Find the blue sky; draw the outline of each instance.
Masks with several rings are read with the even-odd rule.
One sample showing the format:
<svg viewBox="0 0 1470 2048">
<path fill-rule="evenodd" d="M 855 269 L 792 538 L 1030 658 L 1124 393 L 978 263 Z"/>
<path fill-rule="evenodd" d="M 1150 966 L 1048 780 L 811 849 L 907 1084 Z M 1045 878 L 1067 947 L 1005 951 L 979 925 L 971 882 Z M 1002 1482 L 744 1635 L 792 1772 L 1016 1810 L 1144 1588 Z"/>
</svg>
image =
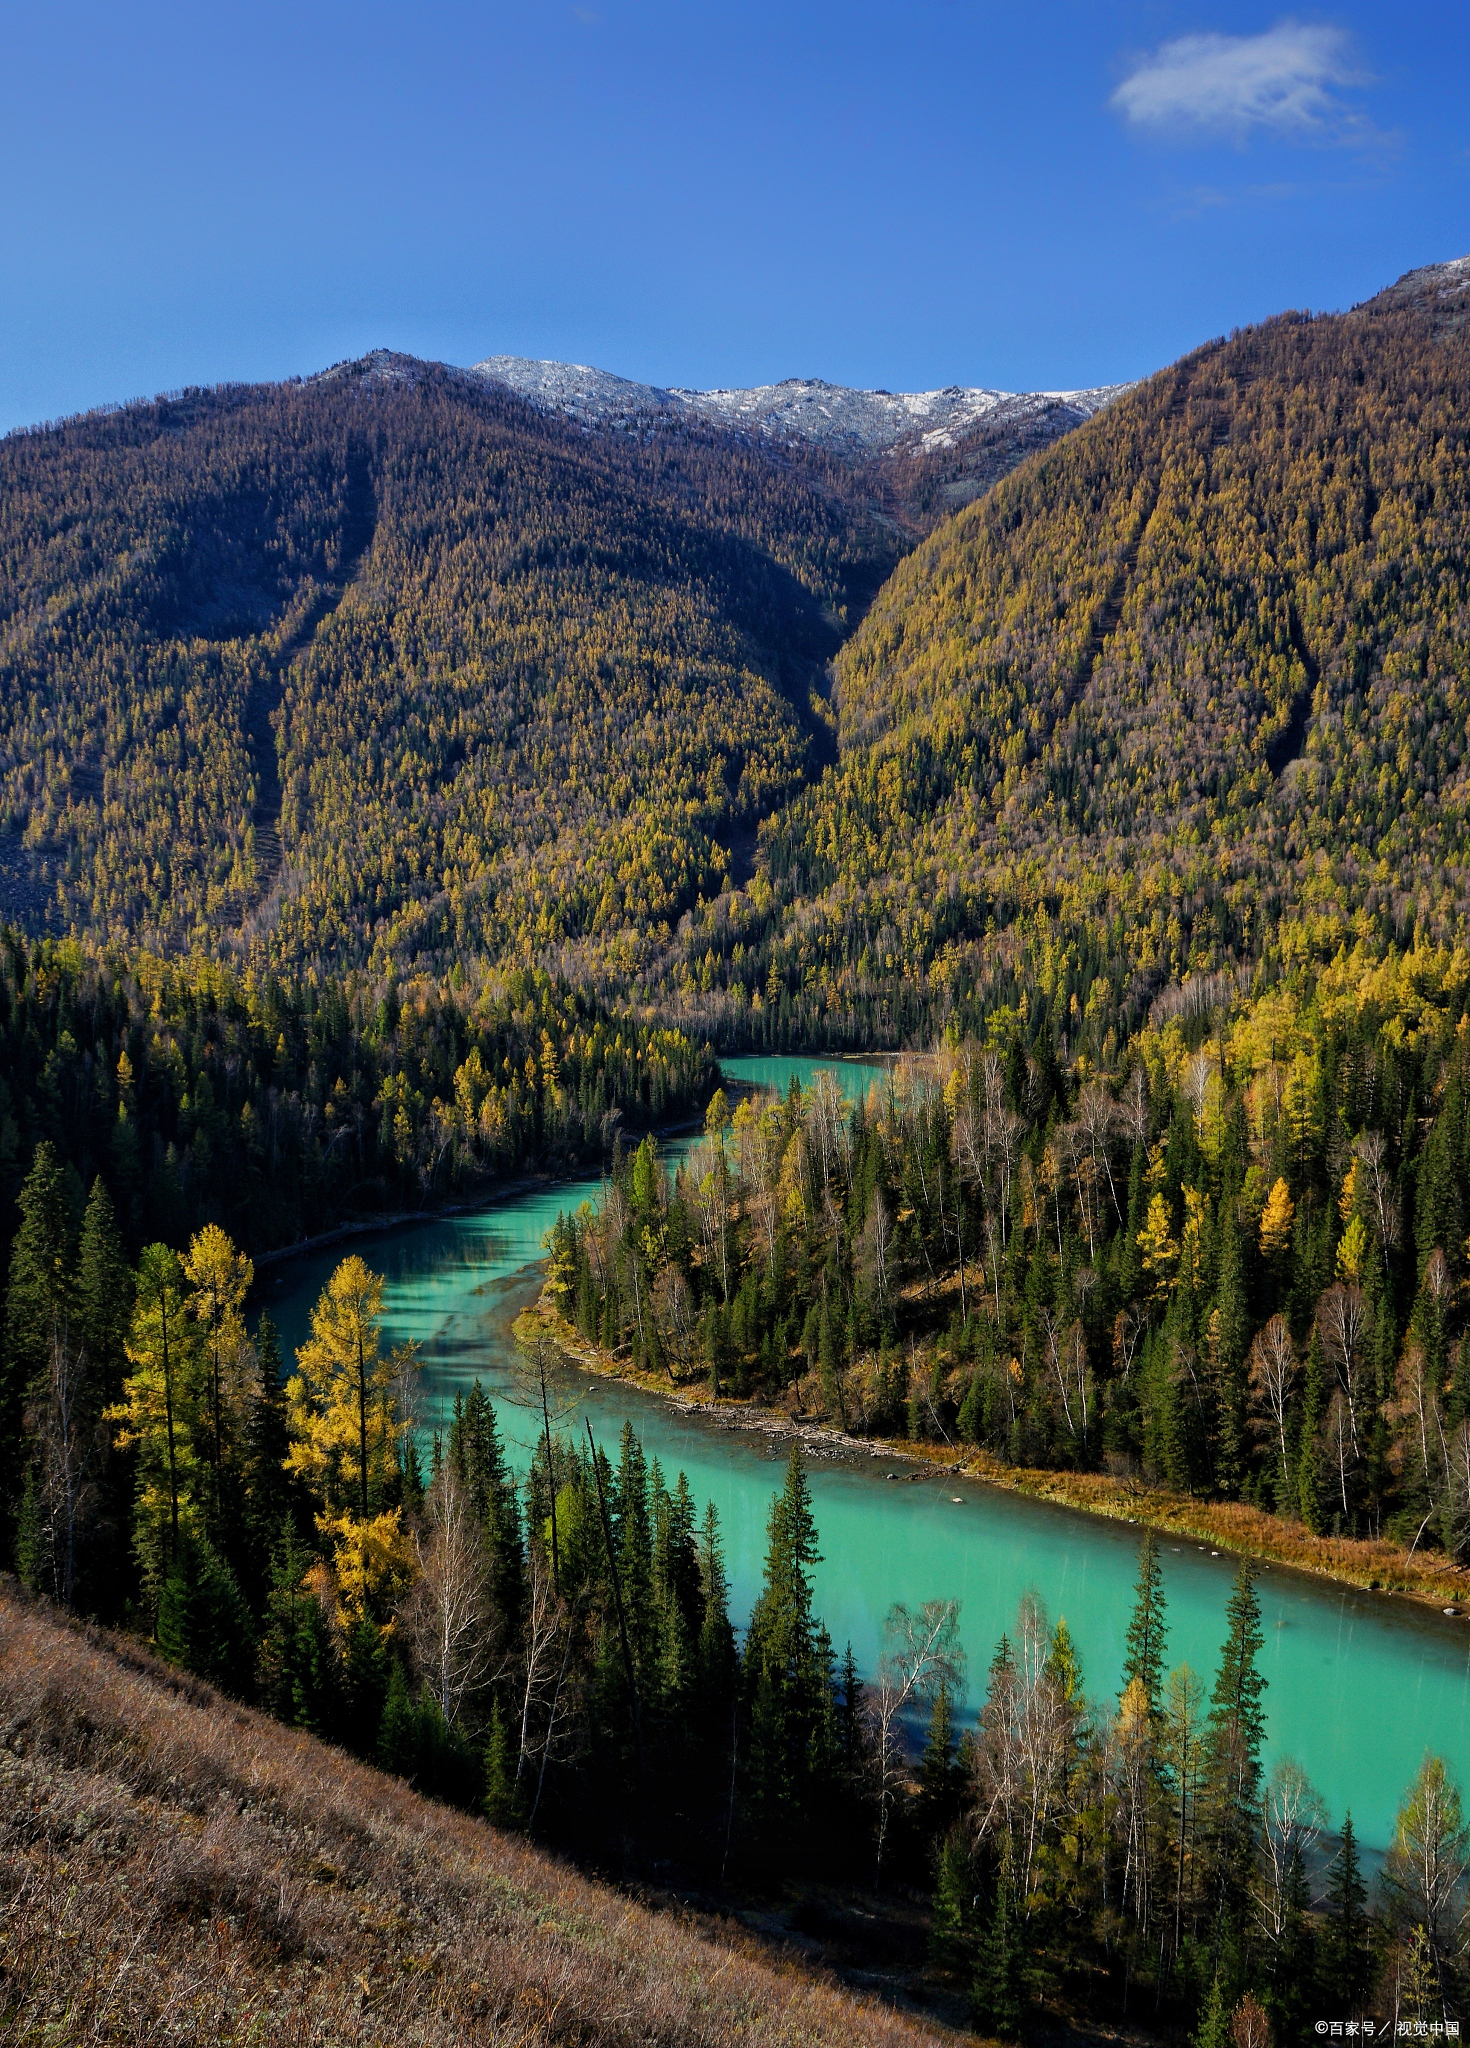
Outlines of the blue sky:
<svg viewBox="0 0 1470 2048">
<path fill-rule="evenodd" d="M 1350 4 L 1292 13 L 1213 0 L 1061 5 L 912 0 L 905 4 L 545 4 L 293 5 L 19 5 L 9 0 L 0 93 L 0 428 L 179 385 L 304 372 L 380 344 L 463 363 L 499 351 L 586 361 L 656 382 L 745 384 L 800 374 L 896 389 L 962 383 L 1053 389 L 1145 373 L 1202 339 L 1286 306 L 1343 307 L 1418 263 L 1470 252 L 1470 8 L 1456 4 Z"/>
</svg>

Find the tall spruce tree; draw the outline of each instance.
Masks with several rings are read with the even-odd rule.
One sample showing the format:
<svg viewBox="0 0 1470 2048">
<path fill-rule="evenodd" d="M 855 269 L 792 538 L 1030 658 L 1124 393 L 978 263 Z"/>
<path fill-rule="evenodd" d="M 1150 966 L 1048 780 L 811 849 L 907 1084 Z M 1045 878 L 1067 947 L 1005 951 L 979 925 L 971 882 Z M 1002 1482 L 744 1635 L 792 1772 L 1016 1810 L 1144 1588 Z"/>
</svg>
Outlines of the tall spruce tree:
<svg viewBox="0 0 1470 2048">
<path fill-rule="evenodd" d="M 1218 1940 L 1240 1934 L 1249 1888 L 1252 1845 L 1260 1798 L 1260 1754 L 1266 1730 L 1262 1699 L 1268 1683 L 1257 1667 L 1264 1640 L 1254 1569 L 1248 1559 L 1239 1566 L 1227 1607 L 1227 1633 L 1211 1701 L 1206 1738 L 1204 1800 Z"/>
<path fill-rule="evenodd" d="M 792 1445 L 783 1491 L 772 1501 L 763 1589 L 751 1615 L 742 1670 L 749 1732 L 747 1783 L 750 1820 L 755 1838 L 775 1860 L 800 1840 L 803 1827 L 813 1819 L 819 1802 L 822 1735 L 831 1704 L 812 1604 L 812 1573 L 819 1556 L 810 1492 L 798 1446 Z"/>
<path fill-rule="evenodd" d="M 1021 1931 L 1018 1926 L 1010 1878 L 1003 1861 L 996 1885 L 989 1917 L 979 1942 L 971 1994 L 971 2015 L 978 2030 L 1007 2042 L 1020 2037 L 1026 2009 L 1025 1978 Z"/>
<path fill-rule="evenodd" d="M 238 1575 L 251 1603 L 259 1612 L 271 1582 L 273 1558 L 285 1525 L 306 1521 L 305 1503 L 285 1470 L 289 1438 L 279 1337 L 270 1315 L 262 1311 L 255 1334 L 256 1384 L 244 1442 L 244 1527 Z"/>
<path fill-rule="evenodd" d="M 132 1312 L 134 1285 L 106 1185 L 99 1175 L 93 1183 L 81 1229 L 76 1276 L 76 1319 L 78 1340 L 88 1351 L 100 1401 L 106 1404 L 119 1400 L 127 1369 L 126 1345 Z"/>
<path fill-rule="evenodd" d="M 51 1142 L 42 1140 L 18 1197 L 20 1223 L 11 1251 L 3 1350 L 0 1354 L 0 1557 L 12 1555 L 16 1512 L 26 1478 L 22 1422 L 27 1398 L 45 1377 L 54 1341 L 72 1342 L 69 1326 L 74 1307 L 73 1228 L 65 1171 Z"/>
<path fill-rule="evenodd" d="M 977 1916 L 976 1912 L 977 1882 L 972 1844 L 964 1827 L 955 1825 L 944 1838 L 940 1847 L 932 1905 L 929 1950 L 930 1959 L 942 1969 L 973 1979 L 976 1963 Z"/>
<path fill-rule="evenodd" d="M 127 1373 L 126 1345 L 133 1307 L 134 1285 L 108 1190 L 100 1175 L 94 1180 L 83 1221 L 77 1263 L 75 1319 L 78 1343 L 89 1361 L 91 1421 L 98 1434 L 98 1526 L 89 1561 L 84 1603 L 106 1616 L 121 1612 L 131 1591 L 127 1534 L 133 1487 L 132 1460 L 111 1446 L 102 1413 L 120 1400 Z"/>
<path fill-rule="evenodd" d="M 1324 1518 L 1320 1434 L 1327 1403 L 1327 1376 L 1319 1331 L 1314 1322 L 1308 1346 L 1299 1440 L 1298 1475 L 1298 1503 L 1303 1523 L 1312 1534 L 1320 1533 L 1324 1525 Z"/>
<path fill-rule="evenodd" d="M 518 1639 L 524 1615 L 527 1594 L 517 1491 L 505 1459 L 494 1408 L 477 1377 L 462 1402 L 458 1397 L 449 1435 L 449 1455 L 484 1543 L 490 1595 L 497 1623 L 507 1641 Z"/>
<path fill-rule="evenodd" d="M 1372 1988 L 1372 1962 L 1369 1921 L 1366 1911 L 1368 1892 L 1361 1875 L 1359 1854 L 1350 1809 L 1345 1816 L 1338 1850 L 1329 1867 L 1326 1894 L 1326 1912 L 1321 1951 L 1324 1990 L 1329 1988 L 1340 1997 L 1343 2011 L 1359 2017 Z"/>
<path fill-rule="evenodd" d="M 1133 1611 L 1127 1631 L 1120 1697 L 1136 1679 L 1143 1686 L 1152 1713 L 1157 1714 L 1160 1708 L 1164 1668 L 1164 1653 L 1167 1634 L 1166 1601 L 1158 1540 L 1153 1528 L 1146 1528 L 1141 1541 Z"/>
<path fill-rule="evenodd" d="M 955 1764 L 955 1748 L 953 1702 L 948 1684 L 941 1683 L 933 1700 L 926 1739 L 918 1770 L 919 1790 L 916 1818 L 925 1835 L 932 1841 L 943 1841 L 957 1822 L 964 1786 Z"/>
</svg>

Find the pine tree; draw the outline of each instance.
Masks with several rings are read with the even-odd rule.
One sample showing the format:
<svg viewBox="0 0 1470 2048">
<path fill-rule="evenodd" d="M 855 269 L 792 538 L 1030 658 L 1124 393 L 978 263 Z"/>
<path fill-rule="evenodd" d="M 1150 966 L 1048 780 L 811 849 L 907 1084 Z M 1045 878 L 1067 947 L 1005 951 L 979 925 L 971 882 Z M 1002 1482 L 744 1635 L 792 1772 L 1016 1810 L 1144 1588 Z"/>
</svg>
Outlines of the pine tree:
<svg viewBox="0 0 1470 2048">
<path fill-rule="evenodd" d="M 1217 1970 L 1212 1980 L 1210 1989 L 1191 2048 L 1230 2048 L 1230 2030 L 1220 1974 Z"/>
<path fill-rule="evenodd" d="M 389 1676 L 385 1633 L 365 1611 L 351 1618 L 340 1657 L 340 1702 L 338 1714 L 339 1739 L 359 1755 L 372 1757 L 383 1713 Z"/>
<path fill-rule="evenodd" d="M 1126 1637 L 1125 1655 L 1120 1696 L 1135 1679 L 1142 1684 L 1152 1713 L 1160 1711 L 1166 1636 L 1166 1601 L 1157 1535 L 1152 1528 L 1146 1528 L 1141 1539 L 1134 1606 Z"/>
<path fill-rule="evenodd" d="M 121 1398 L 127 1371 L 126 1344 L 133 1306 L 134 1281 L 124 1253 L 107 1188 L 99 1175 L 94 1181 L 83 1222 L 77 1262 L 76 1303 L 73 1324 L 77 1353 L 86 1361 L 86 1412 L 84 1421 L 89 1461 L 95 1471 L 97 1525 L 87 1549 L 85 1583 L 79 1604 L 101 1614 L 116 1615 L 124 1609 L 131 1589 L 129 1531 L 134 1479 L 131 1459 L 113 1446 L 103 1417 Z"/>
<path fill-rule="evenodd" d="M 21 1220 L 11 1250 L 3 1350 L 0 1354 L 0 1556 L 9 1555 L 14 1541 L 14 1515 L 24 1483 L 22 1416 L 27 1397 L 46 1375 L 53 1343 L 60 1337 L 69 1342 L 68 1327 L 75 1303 L 72 1258 L 73 1232 L 65 1175 L 53 1145 L 44 1140 L 36 1149 L 33 1165 L 17 1197 Z"/>
<path fill-rule="evenodd" d="M 735 1638 L 728 1614 L 728 1584 L 724 1565 L 717 1510 L 711 1500 L 706 1507 L 699 1548 L 702 1606 L 698 1647 L 700 1694 L 706 1714 L 721 1713 L 731 1701 L 736 1673 Z"/>
<path fill-rule="evenodd" d="M 940 1850 L 932 1906 L 929 1952 L 931 1961 L 941 1968 L 973 1980 L 976 1965 L 976 1875 L 973 1856 L 965 1828 L 956 1825 L 944 1836 Z"/>
<path fill-rule="evenodd" d="M 490 1726 L 485 1746 L 483 1770 L 485 1787 L 482 1805 L 487 1816 L 495 1825 L 504 1828 L 513 1826 L 515 1817 L 515 1754 L 508 1724 L 500 1700 L 493 1701 Z"/>
<path fill-rule="evenodd" d="M 1285 1888 L 1283 1924 L 1270 1965 L 1270 2006 L 1280 2040 L 1287 2041 L 1311 2038 L 1310 2020 L 1316 2005 L 1316 1937 L 1311 1912 L 1310 1884 L 1299 1845 L 1293 1851 Z M 1336 1986 L 1336 1994 L 1341 1997 L 1342 1986 Z"/>
<path fill-rule="evenodd" d="M 652 1697 L 657 1679 L 653 1667 L 655 1650 L 652 1519 L 648 1469 L 642 1446 L 628 1421 L 621 1431 L 619 1464 L 609 1505 L 620 1584 L 635 1667 L 641 1691 Z"/>
<path fill-rule="evenodd" d="M 402 1660 L 395 1657 L 392 1663 L 379 1730 L 377 1746 L 377 1761 L 382 1769 L 412 1780 L 419 1761 L 419 1741 L 418 1714 Z"/>
<path fill-rule="evenodd" d="M 850 1810 L 856 1818 L 865 1802 L 865 1785 L 870 1749 L 864 1722 L 864 1688 L 858 1673 L 850 1640 L 844 1649 L 839 1701 L 839 1720 L 843 1775 Z"/>
<path fill-rule="evenodd" d="M 77 1262 L 76 1317 L 78 1340 L 87 1348 L 103 1405 L 119 1400 L 127 1370 L 126 1345 L 132 1312 L 134 1284 L 115 1219 L 112 1202 L 100 1175 L 94 1181 L 83 1222 Z"/>
<path fill-rule="evenodd" d="M 1003 1864 L 997 1882 L 991 1912 L 979 1943 L 971 1996 L 972 2019 L 978 2030 L 1009 2042 L 1019 2038 L 1026 2011 L 1021 1933 L 1017 1926 L 1009 1876 Z"/>
<path fill-rule="evenodd" d="M 329 1739 L 336 1739 L 341 1721 L 341 1676 L 336 1642 L 315 1589 L 308 1579 L 309 1555 L 298 1543 L 288 1522 L 283 1528 L 272 1562 L 272 1575 L 257 1666 L 257 1682 L 261 1704 L 278 1719 Z"/>
<path fill-rule="evenodd" d="M 1260 1753 L 1266 1729 L 1262 1698 L 1268 1684 L 1256 1664 L 1264 1643 L 1254 1569 L 1248 1559 L 1239 1566 L 1227 1608 L 1227 1630 L 1207 1725 L 1204 1798 L 1216 1908 L 1221 1932 L 1236 1925 L 1247 1893 L 1252 1839 L 1260 1795 Z"/>
<path fill-rule="evenodd" d="M 656 1460 L 654 1466 L 652 1588 L 654 1646 L 658 1695 L 682 1735 L 686 1705 L 697 1684 L 698 1639 L 702 1621 L 703 1595 L 694 1528 L 694 1503 L 685 1474 L 681 1471 L 671 1493 L 665 1486 Z"/>
<path fill-rule="evenodd" d="M 255 1335 L 256 1385 L 244 1444 L 244 1531 L 245 1585 L 258 1607 L 271 1577 L 272 1556 L 284 1524 L 291 1516 L 291 1487 L 284 1468 L 289 1445 L 279 1340 L 270 1314 L 262 1312 Z"/>
<path fill-rule="evenodd" d="M 941 1682 L 932 1704 L 928 1731 L 918 1770 L 919 1790 L 917 1818 L 925 1834 L 932 1840 L 944 1840 L 957 1820 L 961 1791 L 954 1765 L 953 1705 L 948 1685 Z"/>
<path fill-rule="evenodd" d="M 748 1792 L 753 1832 L 774 1852 L 800 1837 L 801 1827 L 813 1817 L 817 1774 L 814 1750 L 829 1706 L 812 1608 L 812 1569 L 819 1560 L 811 1497 L 798 1445 L 792 1445 L 784 1488 L 772 1503 L 763 1588 L 751 1616 L 742 1666 L 749 1736 Z"/>
<path fill-rule="evenodd" d="M 156 1635 L 159 1651 L 166 1659 L 243 1698 L 251 1692 L 255 1657 L 255 1633 L 252 1618 L 232 1572 L 204 1535 L 184 1531 L 160 1596 Z"/>
<path fill-rule="evenodd" d="M 518 1497 L 502 1448 L 494 1407 L 477 1378 L 461 1404 L 457 1398 L 455 1419 L 450 1430 L 449 1455 L 485 1542 L 491 1603 L 504 1638 L 514 1642 L 519 1636 L 527 1598 Z"/>
<path fill-rule="evenodd" d="M 1371 1990 L 1372 1969 L 1369 1922 L 1365 1911 L 1368 1893 L 1362 1878 L 1354 1828 L 1350 1811 L 1345 1814 L 1339 1848 L 1329 1868 L 1326 1897 L 1327 1911 L 1322 1945 L 1323 1981 L 1340 1997 L 1344 2012 L 1358 2015 Z"/>
</svg>

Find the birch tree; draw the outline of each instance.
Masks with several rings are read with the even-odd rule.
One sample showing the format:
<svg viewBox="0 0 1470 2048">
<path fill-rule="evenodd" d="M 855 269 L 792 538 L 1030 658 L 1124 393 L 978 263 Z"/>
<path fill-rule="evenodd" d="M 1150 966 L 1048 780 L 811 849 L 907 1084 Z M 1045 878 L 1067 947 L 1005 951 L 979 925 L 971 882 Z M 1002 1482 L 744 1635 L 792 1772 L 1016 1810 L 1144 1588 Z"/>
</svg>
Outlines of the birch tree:
<svg viewBox="0 0 1470 2048">
<path fill-rule="evenodd" d="M 920 1704 L 930 1706 L 942 1688 L 954 1702 L 963 1697 L 966 1658 L 958 1637 L 959 1602 L 932 1599 L 914 1611 L 901 1602 L 891 1608 L 884 1624 L 884 1643 L 875 1684 L 868 1691 L 867 1704 L 878 1797 L 878 1823 L 875 1882 L 880 1881 L 887 1838 L 904 1756 L 901 1734 L 901 1715 Z"/>
</svg>

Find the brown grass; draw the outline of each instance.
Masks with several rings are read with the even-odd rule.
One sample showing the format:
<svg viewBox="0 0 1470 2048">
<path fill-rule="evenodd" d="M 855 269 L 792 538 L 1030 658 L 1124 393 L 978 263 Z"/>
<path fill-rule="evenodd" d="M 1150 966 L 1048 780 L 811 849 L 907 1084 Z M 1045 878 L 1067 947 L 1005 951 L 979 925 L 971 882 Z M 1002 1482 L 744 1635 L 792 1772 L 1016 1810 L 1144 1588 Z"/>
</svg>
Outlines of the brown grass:
<svg viewBox="0 0 1470 2048">
<path fill-rule="evenodd" d="M 725 1397 L 716 1405 L 703 1382 L 672 1385 L 666 1376 L 633 1369 L 631 1361 L 591 1343 L 543 1297 L 517 1320 L 515 1333 L 526 1341 L 543 1329 L 581 1369 L 623 1380 L 689 1408 L 744 1410 L 753 1424 L 851 1444 L 852 1448 L 966 1473 L 985 1482 L 1027 1496 L 1184 1535 L 1204 1543 L 1374 1591 L 1398 1594 L 1437 1608 L 1470 1602 L 1470 1574 L 1438 1552 L 1414 1552 L 1388 1541 L 1313 1535 L 1304 1525 L 1237 1502 L 1209 1502 L 1175 1493 L 1137 1478 L 1015 1467 L 971 1446 L 874 1438 L 844 1438 L 840 1432 L 810 1419 L 799 1425 L 788 1412 L 762 1410 L 754 1402 Z M 815 1402 L 815 1383 L 803 1381 L 802 1386 Z"/>
<path fill-rule="evenodd" d="M 480 1821 L 429 1802 L 387 1777 L 167 1670 L 128 1642 L 66 1625 L 0 1587 L 0 2037 L 26 2043 L 362 2044 L 676 2044 L 877 2044 L 913 2048 L 940 2038 L 926 2026 L 771 1960 L 732 1930 L 728 1939 L 636 1904 Z"/>
<path fill-rule="evenodd" d="M 1387 1541 L 1314 1535 L 1302 1525 L 1242 1503 L 1200 1501 L 1137 1480 L 1094 1473 L 1067 1473 L 1007 1467 L 979 1452 L 970 1456 L 967 1466 L 976 1476 L 1027 1495 L 1179 1533 L 1213 1545 L 1367 1589 L 1402 1594 L 1431 1605 L 1462 1604 L 1470 1595 L 1470 1576 L 1441 1553 L 1415 1553 Z"/>
</svg>

